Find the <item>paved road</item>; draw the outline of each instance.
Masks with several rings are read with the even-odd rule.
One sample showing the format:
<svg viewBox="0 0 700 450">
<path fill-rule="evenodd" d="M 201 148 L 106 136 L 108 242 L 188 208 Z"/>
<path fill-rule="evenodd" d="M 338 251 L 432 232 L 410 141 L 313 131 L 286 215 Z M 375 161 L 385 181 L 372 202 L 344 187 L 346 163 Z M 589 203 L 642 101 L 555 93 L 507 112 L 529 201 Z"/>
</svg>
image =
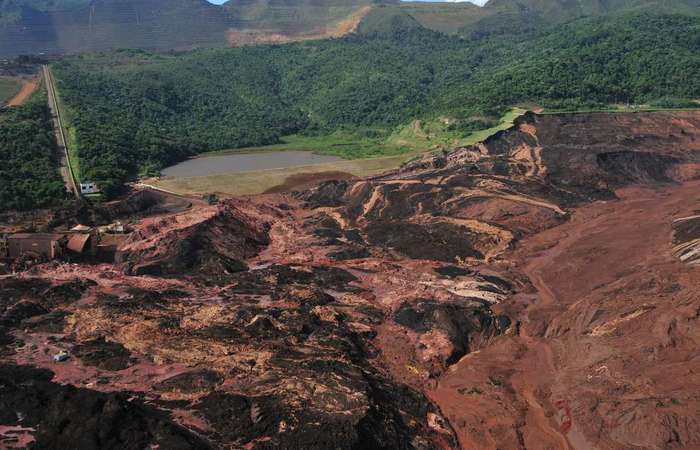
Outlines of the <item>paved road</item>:
<svg viewBox="0 0 700 450">
<path fill-rule="evenodd" d="M 45 81 L 47 89 L 49 106 L 52 114 L 54 129 L 59 150 L 61 155 L 60 160 L 61 166 L 60 171 L 67 189 L 74 194 L 76 198 L 82 197 L 75 180 L 68 156 L 65 132 L 57 103 L 54 82 L 50 69 L 47 65 L 43 65 L 42 68 L 43 77 Z"/>
</svg>

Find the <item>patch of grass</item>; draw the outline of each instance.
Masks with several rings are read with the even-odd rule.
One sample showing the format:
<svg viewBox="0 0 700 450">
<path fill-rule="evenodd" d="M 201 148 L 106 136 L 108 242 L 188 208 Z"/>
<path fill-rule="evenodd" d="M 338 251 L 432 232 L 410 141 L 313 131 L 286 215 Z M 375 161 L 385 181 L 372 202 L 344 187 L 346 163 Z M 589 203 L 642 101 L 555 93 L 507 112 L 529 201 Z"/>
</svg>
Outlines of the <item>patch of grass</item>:
<svg viewBox="0 0 700 450">
<path fill-rule="evenodd" d="M 20 91 L 22 86 L 22 82 L 20 79 L 13 77 L 0 77 L 0 106 L 6 103 L 16 95 Z"/>
<path fill-rule="evenodd" d="M 77 133 L 75 127 L 69 126 L 67 129 L 66 138 L 67 152 L 73 176 L 76 181 L 76 183 L 80 183 L 81 179 L 80 166 L 80 160 L 78 154 L 78 148 Z"/>
<path fill-rule="evenodd" d="M 411 148 L 392 145 L 384 142 L 387 131 L 382 129 L 368 129 L 358 130 L 340 130 L 329 134 L 312 136 L 299 134 L 284 136 L 281 143 L 272 145 L 228 150 L 206 153 L 206 155 L 213 155 L 269 151 L 312 151 L 319 154 L 338 156 L 350 160 L 372 158 L 397 155 L 411 151 Z"/>
<path fill-rule="evenodd" d="M 72 175 L 76 183 L 80 183 L 82 178 L 81 177 L 79 151 L 78 152 L 79 146 L 76 127 L 72 125 L 71 115 L 69 111 L 65 106 L 62 98 L 57 86 L 55 86 L 55 91 L 57 106 L 60 112 L 61 119 L 64 127 L 68 158 Z"/>
<path fill-rule="evenodd" d="M 507 129 L 513 126 L 515 120 L 527 112 L 525 109 L 516 107 L 505 113 L 500 119 L 498 124 L 490 128 L 484 130 L 476 131 L 459 141 L 461 146 L 472 145 L 485 140 L 496 133 Z"/>
<path fill-rule="evenodd" d="M 372 128 L 336 131 L 330 134 L 314 136 L 300 135 L 291 135 L 283 137 L 283 142 L 279 144 L 211 152 L 201 155 L 206 156 L 239 153 L 282 151 L 310 151 L 320 154 L 337 156 L 349 160 L 378 158 L 412 154 L 438 149 L 447 149 L 474 144 L 482 141 L 496 133 L 511 127 L 516 119 L 527 111 L 522 108 L 513 108 L 504 114 L 493 127 L 466 133 L 450 129 L 454 119 L 442 118 L 426 121 L 416 120 L 391 132 L 382 128 Z"/>
<path fill-rule="evenodd" d="M 455 119 L 447 118 L 440 118 L 436 120 L 424 122 L 415 120 L 411 125 L 400 129 L 389 137 L 388 143 L 398 146 L 403 146 L 413 150 L 448 149 L 475 144 L 483 141 L 497 132 L 510 128 L 516 119 L 528 111 L 522 108 L 513 108 L 504 114 L 493 127 L 469 132 L 463 132 L 453 128 Z"/>
</svg>

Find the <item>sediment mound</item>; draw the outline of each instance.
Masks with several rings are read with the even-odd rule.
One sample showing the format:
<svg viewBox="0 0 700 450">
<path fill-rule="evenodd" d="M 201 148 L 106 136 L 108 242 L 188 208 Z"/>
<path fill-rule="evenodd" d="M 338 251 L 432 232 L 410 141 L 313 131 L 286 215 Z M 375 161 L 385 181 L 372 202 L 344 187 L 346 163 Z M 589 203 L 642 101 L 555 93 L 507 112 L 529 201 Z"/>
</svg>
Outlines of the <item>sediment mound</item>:
<svg viewBox="0 0 700 450">
<path fill-rule="evenodd" d="M 216 207 L 206 208 L 158 219 L 150 219 L 143 222 L 130 236 L 128 240 L 119 250 L 126 272 L 133 275 L 190 275 L 215 280 L 228 274 L 248 269 L 244 260 L 254 256 L 270 242 L 267 233 L 268 226 L 264 219 L 250 215 L 230 202 Z"/>
<path fill-rule="evenodd" d="M 700 228 L 696 203 L 700 176 L 700 115 L 691 113 L 627 114 L 546 116 L 526 115 L 516 125 L 481 144 L 425 157 L 372 179 L 327 181 L 299 195 L 272 194 L 140 221 L 122 250 L 121 268 L 53 263 L 35 266 L 30 273 L 0 279 L 0 390 L 1 443 L 34 441 L 41 447 L 69 440 L 106 447 L 135 448 L 160 444 L 161 448 L 528 448 L 697 448 L 699 443 L 697 358 L 700 274 L 696 269 Z M 90 418 L 75 410 L 77 403 L 90 405 Z M 112 432 L 118 428 L 133 431 L 133 441 Z M 46 396 L 47 412 L 34 408 Z M 106 433 L 95 436 L 97 423 Z"/>
<path fill-rule="evenodd" d="M 700 118 L 694 113 L 677 112 L 650 114 L 602 114 L 547 116 L 528 114 L 517 120 L 512 129 L 498 133 L 481 144 L 455 150 L 446 154 L 430 154 L 399 169 L 365 181 L 329 181 L 301 195 L 308 207 L 323 211 L 334 210 L 331 216 L 347 226 L 361 229 L 371 244 L 395 250 L 405 256 L 446 261 L 475 259 L 488 260 L 499 256 L 518 239 L 561 223 L 568 217 L 566 209 L 592 201 L 615 199 L 615 189 L 634 184 L 658 185 L 687 179 L 700 160 Z"/>
<path fill-rule="evenodd" d="M 22 366 L 0 364 L 0 426 L 3 430 L 0 434 L 0 444 L 10 444 L 10 436 L 20 448 L 29 445 L 34 448 L 70 448 L 133 449 L 154 446 L 184 449 L 206 449 L 210 447 L 208 443 L 189 431 L 174 423 L 166 414 L 124 394 L 106 394 L 87 389 L 61 385 L 51 381 L 53 375 L 51 371 Z"/>
</svg>

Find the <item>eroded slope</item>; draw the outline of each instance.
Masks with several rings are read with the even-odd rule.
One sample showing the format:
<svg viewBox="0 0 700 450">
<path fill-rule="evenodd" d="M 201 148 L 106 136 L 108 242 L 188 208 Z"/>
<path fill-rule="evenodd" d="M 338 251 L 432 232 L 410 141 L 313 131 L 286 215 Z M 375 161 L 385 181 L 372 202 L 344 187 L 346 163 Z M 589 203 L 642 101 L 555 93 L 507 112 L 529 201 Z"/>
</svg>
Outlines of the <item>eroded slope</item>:
<svg viewBox="0 0 700 450">
<path fill-rule="evenodd" d="M 392 172 L 368 180 L 326 182 L 306 192 L 230 200 L 219 205 L 142 220 L 121 250 L 123 264 L 98 266 L 46 264 L 1 280 L 0 309 L 4 364 L 0 376 L 41 380 L 37 392 L 20 383 L 4 384 L 9 414 L 0 417 L 3 442 L 34 440 L 39 447 L 74 439 L 84 430 L 100 448 L 135 448 L 142 442 L 186 448 L 528 448 L 690 448 L 699 445 L 697 355 L 697 269 L 677 259 L 674 247 L 694 240 L 700 149 L 700 114 L 682 113 L 525 116 L 513 128 L 479 145 L 426 156 Z M 73 394 L 100 405 L 120 405 L 125 397 L 137 411 L 104 421 L 99 436 L 78 416 L 70 416 Z M 55 412 L 43 414 L 29 406 L 39 391 L 52 397 L 67 388 L 71 393 Z M 138 444 L 114 431 L 122 426 L 138 429 Z M 62 350 L 71 356 L 64 362 L 52 360 Z M 110 408 L 96 408 L 95 417 L 112 414 Z"/>
</svg>

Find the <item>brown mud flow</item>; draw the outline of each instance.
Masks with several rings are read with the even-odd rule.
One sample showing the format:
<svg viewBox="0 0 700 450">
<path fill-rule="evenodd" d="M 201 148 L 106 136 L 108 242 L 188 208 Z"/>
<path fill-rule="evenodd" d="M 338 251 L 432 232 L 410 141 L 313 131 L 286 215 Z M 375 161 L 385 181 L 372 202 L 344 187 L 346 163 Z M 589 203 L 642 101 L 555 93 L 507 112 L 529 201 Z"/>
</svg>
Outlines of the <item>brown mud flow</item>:
<svg viewBox="0 0 700 450">
<path fill-rule="evenodd" d="M 426 157 L 371 179 L 331 177 L 300 191 L 231 199 L 214 206 L 198 205 L 133 221 L 134 232 L 120 248 L 118 265 L 43 264 L 0 280 L 0 379 L 0 445 L 32 441 L 40 449 L 78 441 L 82 448 L 271 448 L 562 449 L 696 448 L 700 446 L 700 388 L 698 271 L 687 256 L 698 236 L 695 218 L 700 210 L 700 115 L 691 113 L 525 116 L 511 128 L 478 145 Z"/>
</svg>

